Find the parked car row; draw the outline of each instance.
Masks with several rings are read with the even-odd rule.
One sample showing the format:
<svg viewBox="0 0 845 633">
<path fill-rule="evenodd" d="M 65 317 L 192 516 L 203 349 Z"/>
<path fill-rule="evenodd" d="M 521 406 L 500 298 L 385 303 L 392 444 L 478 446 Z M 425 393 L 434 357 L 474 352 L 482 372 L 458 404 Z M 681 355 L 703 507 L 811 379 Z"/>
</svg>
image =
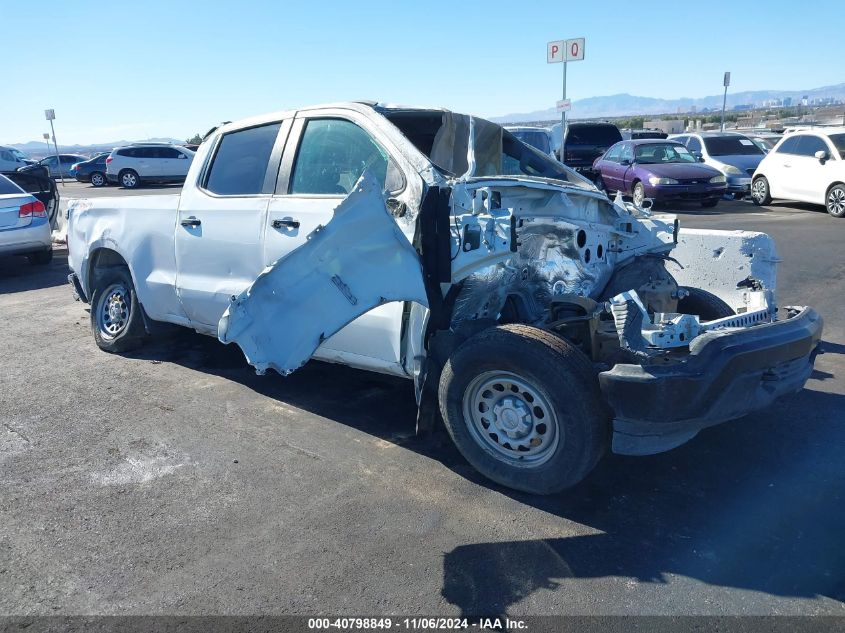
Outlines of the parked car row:
<svg viewBox="0 0 845 633">
<path fill-rule="evenodd" d="M 51 178 L 74 178 L 80 182 L 90 182 L 95 188 L 111 184 L 119 184 L 126 188 L 135 188 L 147 183 L 179 183 L 184 181 L 195 152 L 187 146 L 165 143 L 135 143 L 124 147 L 116 148 L 110 152 L 103 152 L 90 158 L 76 154 L 62 154 L 49 156 L 37 161 L 28 160 L 18 149 L 0 146 L 0 172 L 20 172 L 39 173 Z"/>
</svg>

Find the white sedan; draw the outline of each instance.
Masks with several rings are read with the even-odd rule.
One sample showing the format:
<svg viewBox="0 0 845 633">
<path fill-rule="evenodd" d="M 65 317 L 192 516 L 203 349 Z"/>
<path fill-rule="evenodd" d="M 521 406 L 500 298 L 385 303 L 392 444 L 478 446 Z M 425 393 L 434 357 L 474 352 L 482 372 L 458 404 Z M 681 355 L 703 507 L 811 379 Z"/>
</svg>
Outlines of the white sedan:
<svg viewBox="0 0 845 633">
<path fill-rule="evenodd" d="M 845 127 L 804 130 L 787 135 L 772 149 L 760 163 L 753 176 L 751 194 L 752 201 L 759 206 L 769 204 L 773 198 L 784 199 L 824 205 L 831 215 L 838 218 L 845 217 Z"/>
</svg>

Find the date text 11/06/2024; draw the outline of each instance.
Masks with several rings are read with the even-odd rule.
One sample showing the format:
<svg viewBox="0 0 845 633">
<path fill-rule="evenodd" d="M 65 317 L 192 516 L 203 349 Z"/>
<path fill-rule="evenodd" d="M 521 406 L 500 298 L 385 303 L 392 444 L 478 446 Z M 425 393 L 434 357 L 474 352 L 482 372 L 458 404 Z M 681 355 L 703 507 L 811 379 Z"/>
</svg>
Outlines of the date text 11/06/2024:
<svg viewBox="0 0 845 633">
<path fill-rule="evenodd" d="M 308 618 L 308 630 L 333 630 L 346 631 L 406 629 L 407 630 L 464 630 L 473 629 L 499 631 L 504 630 L 508 631 L 526 629 L 528 625 L 524 620 L 494 617 L 472 620 L 464 618 L 413 617 L 397 618 L 337 617 L 339 618 Z"/>
</svg>

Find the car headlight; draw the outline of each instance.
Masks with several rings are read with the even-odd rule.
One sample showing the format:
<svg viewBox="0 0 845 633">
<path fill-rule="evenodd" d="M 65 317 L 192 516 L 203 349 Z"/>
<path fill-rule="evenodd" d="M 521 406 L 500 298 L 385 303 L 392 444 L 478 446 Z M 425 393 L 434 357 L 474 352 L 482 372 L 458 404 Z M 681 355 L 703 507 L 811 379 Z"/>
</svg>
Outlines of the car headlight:
<svg viewBox="0 0 845 633">
<path fill-rule="evenodd" d="M 653 186 L 660 185 L 665 185 L 678 184 L 678 180 L 671 178 L 662 178 L 653 176 L 648 178 L 649 183 Z"/>
<path fill-rule="evenodd" d="M 708 182 L 716 184 L 721 183 L 725 183 L 726 179 L 724 175 L 719 175 L 712 177 Z"/>
<path fill-rule="evenodd" d="M 725 174 L 734 175 L 741 175 L 743 172 L 735 166 L 729 165 L 724 165 L 720 168 Z"/>
</svg>

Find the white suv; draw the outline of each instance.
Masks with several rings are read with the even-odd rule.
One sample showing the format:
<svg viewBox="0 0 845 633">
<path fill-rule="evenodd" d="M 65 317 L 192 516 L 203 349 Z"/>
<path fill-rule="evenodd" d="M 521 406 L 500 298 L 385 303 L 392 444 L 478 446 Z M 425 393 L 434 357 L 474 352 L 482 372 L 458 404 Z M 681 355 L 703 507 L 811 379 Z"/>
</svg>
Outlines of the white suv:
<svg viewBox="0 0 845 633">
<path fill-rule="evenodd" d="M 179 183 L 184 182 L 195 153 L 182 146 L 160 143 L 141 143 L 114 149 L 106 160 L 106 175 L 109 182 L 131 189 L 150 182 L 163 183 Z"/>
<path fill-rule="evenodd" d="M 845 217 L 845 127 L 797 131 L 784 137 L 763 159 L 754 173 L 751 192 L 752 201 L 759 206 L 769 204 L 773 198 L 778 198 L 825 205 L 828 213 L 837 218 Z"/>
</svg>

